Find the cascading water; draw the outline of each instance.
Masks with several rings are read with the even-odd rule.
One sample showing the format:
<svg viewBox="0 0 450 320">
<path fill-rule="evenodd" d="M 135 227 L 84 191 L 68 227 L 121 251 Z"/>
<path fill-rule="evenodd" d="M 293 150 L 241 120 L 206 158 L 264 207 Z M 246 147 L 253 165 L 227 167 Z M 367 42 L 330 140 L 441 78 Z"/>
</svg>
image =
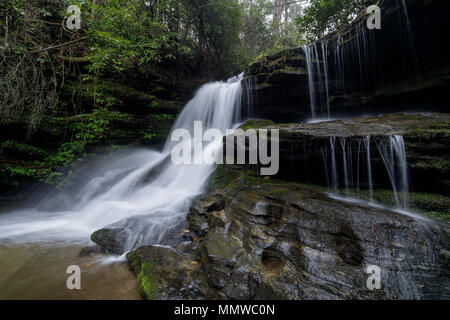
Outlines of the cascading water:
<svg viewBox="0 0 450 320">
<path fill-rule="evenodd" d="M 109 162 L 101 162 L 86 184 L 77 191 L 62 198 L 51 195 L 45 197 L 40 206 L 9 213 L 0 216 L 0 242 L 9 243 L 32 243 L 43 242 L 61 245 L 65 243 L 88 242 L 90 234 L 99 229 L 110 226 L 122 228 L 126 236 L 125 252 L 144 244 L 159 244 L 167 232 L 183 220 L 192 199 L 203 191 L 203 185 L 214 169 L 214 165 L 176 165 L 171 161 L 170 154 L 174 144 L 169 137 L 162 153 L 148 150 L 137 150 L 105 159 Z M 233 128 L 241 118 L 241 105 L 242 93 L 241 82 L 243 74 L 225 82 L 208 83 L 200 88 L 193 99 L 185 106 L 172 130 L 183 128 L 193 132 L 194 121 L 202 121 L 204 130 L 214 128 L 223 131 Z M 215 148 L 214 143 L 203 147 L 203 153 L 211 152 L 211 148 Z"/>
<path fill-rule="evenodd" d="M 345 188 L 347 191 L 349 187 L 348 168 L 348 164 L 347 157 L 346 144 L 347 140 L 345 138 L 341 138 L 340 141 L 342 149 L 343 162 L 344 176 L 344 182 Z M 348 160 L 351 160 L 351 156 L 350 159 Z"/>
<path fill-rule="evenodd" d="M 321 45 L 322 50 L 324 74 L 325 92 L 326 96 L 327 114 L 328 119 L 330 119 L 331 115 L 330 104 L 329 83 L 328 56 L 328 44 L 323 41 L 322 42 L 322 47 Z"/>
<path fill-rule="evenodd" d="M 242 111 L 243 113 L 244 118 L 248 118 L 250 119 L 257 118 L 258 114 L 257 115 L 257 110 L 254 109 L 257 104 L 255 93 L 255 91 L 257 83 L 257 78 L 255 77 L 248 77 L 244 80 L 246 89 L 243 93 L 243 97 L 246 104 L 246 109 Z"/>
<path fill-rule="evenodd" d="M 308 75 L 309 93 L 310 100 L 311 114 L 312 119 L 316 119 L 316 95 L 315 91 L 314 74 L 313 57 L 313 53 L 312 49 L 308 46 L 304 46 L 303 49 L 305 53 L 307 68 Z"/>
<path fill-rule="evenodd" d="M 406 155 L 403 136 L 396 135 L 389 137 L 389 144 L 377 144 L 379 150 L 388 173 L 390 181 L 392 186 L 397 207 L 401 206 L 398 192 L 401 191 L 402 193 L 403 207 L 406 208 L 408 203 L 408 194 L 409 190 L 408 177 L 408 171 Z"/>
<path fill-rule="evenodd" d="M 373 179 L 372 174 L 371 159 L 371 155 L 370 144 L 371 138 L 370 136 L 366 136 L 364 140 L 364 144 L 366 149 L 367 155 L 366 159 L 367 161 L 368 184 L 368 185 L 370 193 L 370 199 L 373 200 Z"/>
<path fill-rule="evenodd" d="M 367 173 L 364 184 L 369 193 L 369 197 L 373 202 L 374 175 L 372 166 L 373 156 L 371 148 L 372 136 L 367 136 L 358 141 L 358 147 L 354 150 L 352 146 L 352 140 L 344 137 L 339 138 L 341 148 L 339 149 L 336 143 L 336 137 L 329 138 L 330 150 L 330 160 L 327 160 L 328 154 L 327 148 L 322 148 L 321 151 L 325 166 L 325 175 L 328 181 L 328 185 L 334 189 L 338 189 L 342 182 L 346 192 L 355 187 L 359 190 L 362 183 L 363 172 Z M 408 168 L 404 140 L 402 136 L 394 135 L 385 138 L 377 139 L 375 141 L 391 184 L 394 195 L 394 199 L 397 207 L 407 208 L 408 204 L 409 181 L 408 176 Z M 356 160 L 356 172 L 354 172 L 353 160 L 354 156 Z M 338 154 L 342 154 L 342 162 L 338 159 Z M 402 198 L 399 197 L 399 191 L 402 191 Z M 329 178 L 329 172 L 331 172 L 331 176 Z M 356 175 L 356 181 L 353 179 Z M 362 147 L 365 150 L 361 151 Z"/>
<path fill-rule="evenodd" d="M 337 169 L 336 158 L 335 143 L 336 139 L 335 137 L 331 137 L 330 139 L 332 166 L 332 185 L 334 189 L 337 189 L 338 187 L 338 178 Z"/>
<path fill-rule="evenodd" d="M 322 41 L 319 45 L 315 43 L 309 46 L 304 46 L 303 49 L 306 59 L 306 64 L 308 75 L 308 82 L 310 102 L 311 112 L 311 119 L 316 120 L 320 116 L 327 120 L 330 119 L 331 114 L 330 107 L 329 81 L 328 50 L 328 44 Z M 324 118 L 320 109 L 326 108 L 326 115 Z M 321 52 L 319 55 L 319 48 Z"/>
</svg>

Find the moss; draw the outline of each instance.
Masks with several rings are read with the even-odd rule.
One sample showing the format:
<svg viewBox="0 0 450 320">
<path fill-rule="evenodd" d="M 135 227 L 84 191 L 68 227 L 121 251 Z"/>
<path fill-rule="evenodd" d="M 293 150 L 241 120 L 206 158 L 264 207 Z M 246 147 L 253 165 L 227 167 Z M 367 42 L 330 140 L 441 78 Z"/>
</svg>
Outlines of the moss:
<svg viewBox="0 0 450 320">
<path fill-rule="evenodd" d="M 286 195 L 293 190 L 305 190 L 307 189 L 322 192 L 330 192 L 329 188 L 304 183 L 288 182 L 269 177 L 263 177 L 259 175 L 256 167 L 230 166 L 221 165 L 214 172 L 210 179 L 210 187 L 213 191 L 216 188 L 229 188 L 234 191 L 242 191 L 246 194 L 245 189 L 252 187 L 266 187 L 270 188 L 270 192 L 273 196 L 278 197 Z M 438 221 L 450 223 L 450 197 L 438 194 L 418 192 L 410 192 L 408 207 L 415 212 L 422 214 Z M 379 190 L 375 189 L 373 193 L 374 200 L 379 203 L 391 207 L 396 207 L 395 198 L 392 190 Z M 370 195 L 368 190 L 340 190 L 341 194 L 357 197 L 366 200 L 370 200 Z M 402 199 L 402 194 L 400 193 L 398 198 Z"/>
<path fill-rule="evenodd" d="M 441 117 L 437 118 L 436 116 L 435 118 L 431 118 L 426 120 L 423 125 L 413 128 L 411 135 L 415 135 L 419 138 L 424 140 L 428 140 L 430 139 L 435 140 L 440 139 L 438 140 L 450 141 L 450 123 L 446 117 L 443 122 Z M 409 118 L 414 117 L 414 115 L 408 115 Z"/>
<path fill-rule="evenodd" d="M 153 272 L 155 268 L 154 263 L 150 262 L 144 262 L 141 267 L 141 271 L 138 274 L 137 279 L 139 287 L 142 293 L 146 299 L 150 300 L 154 299 L 159 290 L 159 281 L 157 276 Z"/>
<path fill-rule="evenodd" d="M 154 100 L 154 101 L 151 102 L 150 107 L 153 108 L 158 108 L 159 107 L 159 103 L 158 102 Z"/>
<path fill-rule="evenodd" d="M 240 128 L 246 130 L 254 128 L 260 128 L 276 124 L 272 121 L 270 120 L 266 120 L 262 119 L 264 120 L 249 120 L 244 123 Z"/>
<path fill-rule="evenodd" d="M 271 194 L 275 196 L 279 196 L 284 194 L 288 192 L 289 190 L 288 188 L 278 187 L 275 188 L 271 190 Z"/>
<path fill-rule="evenodd" d="M 150 91 L 152 95 L 160 96 L 161 95 L 165 95 L 167 94 L 167 90 L 163 87 L 159 86 L 156 86 Z"/>
<path fill-rule="evenodd" d="M 450 171 L 450 161 L 446 159 L 440 158 L 430 158 L 429 161 L 418 161 L 414 163 L 414 167 L 422 169 L 435 169 L 442 173 L 446 173 L 446 172 Z"/>
<path fill-rule="evenodd" d="M 260 83 L 256 85 L 256 90 L 261 90 L 272 86 L 269 83 L 265 82 L 261 83 Z"/>
<path fill-rule="evenodd" d="M 257 166 L 219 165 L 209 179 L 209 189 L 212 190 L 225 188 L 229 188 L 235 191 L 249 187 L 268 185 L 279 186 L 282 188 L 291 186 L 293 184 L 286 182 L 271 178 L 267 176 L 266 177 L 259 175 Z"/>
<path fill-rule="evenodd" d="M 230 174 L 229 172 L 225 171 L 225 165 L 219 165 L 211 176 L 209 180 L 209 187 L 211 190 L 228 187 L 239 177 L 239 172 L 234 172 Z"/>
<path fill-rule="evenodd" d="M 139 248 L 138 250 L 131 252 L 127 254 L 127 259 L 130 265 L 133 270 L 137 275 L 137 281 L 141 292 L 146 299 L 150 300 L 154 299 L 159 290 L 159 280 L 155 273 L 155 264 L 152 262 L 142 262 L 139 255 Z"/>
<path fill-rule="evenodd" d="M 409 192 L 409 200 L 408 207 L 412 210 L 425 215 L 439 221 L 450 223 L 450 197 L 442 195 L 429 193 L 417 192 Z M 395 206 L 395 200 L 393 191 L 389 190 L 374 190 L 373 193 L 374 200 L 379 203 L 392 207 Z M 365 190 L 352 190 L 350 194 L 366 200 L 370 200 L 369 191 Z M 345 191 L 341 192 L 345 194 Z M 402 197 L 400 193 L 399 197 Z"/>
<path fill-rule="evenodd" d="M 278 72 L 281 73 L 292 73 L 301 74 L 305 74 L 308 72 L 302 68 L 298 67 L 289 66 L 285 66 L 285 67 L 279 70 Z"/>
</svg>

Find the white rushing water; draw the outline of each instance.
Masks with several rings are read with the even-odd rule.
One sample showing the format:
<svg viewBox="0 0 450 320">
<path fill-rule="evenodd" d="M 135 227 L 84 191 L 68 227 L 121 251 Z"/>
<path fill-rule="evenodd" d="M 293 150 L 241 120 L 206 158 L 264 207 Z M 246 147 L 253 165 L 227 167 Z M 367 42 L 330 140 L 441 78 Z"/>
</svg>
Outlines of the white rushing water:
<svg viewBox="0 0 450 320">
<path fill-rule="evenodd" d="M 408 175 L 408 168 L 404 140 L 402 136 L 396 135 L 389 138 L 389 144 L 379 144 L 377 145 L 382 158 L 387 170 L 393 190 L 396 203 L 398 208 L 400 205 L 400 201 L 398 192 L 402 190 L 403 203 L 403 207 L 406 208 L 408 203 L 408 194 L 409 190 Z"/>
<path fill-rule="evenodd" d="M 175 165 L 171 160 L 170 154 L 173 144 L 169 136 L 166 145 L 161 153 L 149 150 L 131 150 L 107 157 L 90 165 L 82 174 L 89 172 L 85 183 L 75 191 L 69 192 L 62 196 L 46 195 L 39 206 L 31 203 L 30 208 L 0 215 L 0 243 L 33 243 L 40 242 L 61 244 L 79 242 L 89 242 L 90 235 L 95 231 L 119 222 L 127 233 L 126 250 L 131 250 L 142 244 L 158 244 L 167 232 L 184 218 L 192 199 L 203 191 L 204 184 L 215 167 L 211 165 Z M 202 121 L 204 130 L 212 128 L 219 129 L 223 132 L 234 127 L 241 118 L 241 101 L 242 93 L 241 82 L 243 74 L 226 82 L 217 82 L 206 84 L 199 89 L 195 96 L 184 108 L 172 130 L 182 127 L 192 132 L 194 121 Z M 211 152 L 212 145 L 204 146 L 203 152 Z"/>
<path fill-rule="evenodd" d="M 336 137 L 330 137 L 329 141 L 330 147 L 329 153 L 327 148 L 321 150 L 323 159 L 328 186 L 334 189 L 343 188 L 347 191 L 355 188 L 360 189 L 362 182 L 369 193 L 369 198 L 374 202 L 374 174 L 372 167 L 371 136 L 366 136 L 358 141 L 358 146 L 352 147 L 352 140 L 344 137 L 339 138 L 341 149 L 336 142 Z M 409 200 L 409 177 L 406 150 L 403 136 L 397 135 L 392 135 L 384 138 L 375 140 L 380 156 L 386 169 L 386 172 L 391 184 L 395 202 L 397 208 L 407 208 Z M 362 181 L 364 172 L 367 174 L 366 181 Z M 338 161 L 338 151 L 342 157 L 342 161 Z M 353 161 L 354 153 L 356 156 L 355 160 L 356 165 L 354 168 Z M 330 153 L 330 159 L 327 158 Z"/>
<path fill-rule="evenodd" d="M 311 121 L 331 120 L 329 84 L 330 80 L 329 77 L 328 54 L 328 42 L 322 41 L 318 43 L 314 43 L 309 46 L 303 46 L 303 50 L 305 54 L 307 71 L 308 73 L 308 82 L 310 102 L 311 112 Z"/>
</svg>

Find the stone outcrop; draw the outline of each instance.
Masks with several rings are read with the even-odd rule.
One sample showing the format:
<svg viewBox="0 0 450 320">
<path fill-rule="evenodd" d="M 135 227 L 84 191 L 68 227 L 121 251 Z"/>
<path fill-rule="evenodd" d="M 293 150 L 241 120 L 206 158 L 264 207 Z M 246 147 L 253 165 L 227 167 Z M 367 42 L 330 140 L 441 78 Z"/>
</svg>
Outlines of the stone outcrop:
<svg viewBox="0 0 450 320">
<path fill-rule="evenodd" d="M 129 262 L 136 273 L 145 298 L 210 298 L 233 299 L 444 299 L 450 298 L 449 267 L 448 226 L 427 221 L 417 220 L 394 211 L 341 201 L 305 185 L 261 178 L 243 167 L 221 166 L 211 179 L 211 192 L 195 200 L 187 217 L 189 229 L 196 234 L 192 242 L 183 243 L 174 249 L 151 247 L 143 247 L 128 255 Z M 379 267 L 381 271 L 381 289 L 372 291 L 367 288 L 368 277 L 367 267 L 372 265 Z"/>
<path fill-rule="evenodd" d="M 398 113 L 381 116 L 312 123 L 276 124 L 269 120 L 248 121 L 241 127 L 245 129 L 280 129 L 280 173 L 274 177 L 261 177 L 254 166 L 220 165 L 210 179 L 208 193 L 194 200 L 186 219 L 187 226 L 174 231 L 170 248 L 143 247 L 129 254 L 128 259 L 136 275 L 145 298 L 225 299 L 450 299 L 449 266 L 450 248 L 448 223 L 440 223 L 421 216 L 327 193 L 324 188 L 300 183 L 305 182 L 327 183 L 318 180 L 325 172 L 322 151 L 328 147 L 332 138 L 356 146 L 369 135 L 372 142 L 371 153 L 375 188 L 387 187 L 386 170 L 377 147 L 394 135 L 400 135 L 404 138 L 407 157 L 415 187 L 426 183 L 425 190 L 438 185 L 442 194 L 447 194 L 443 186 L 448 185 L 449 116 L 445 114 L 424 114 Z M 370 290 L 367 286 L 369 265 L 381 269 L 381 290 Z M 348 160 L 357 154 L 357 148 L 349 148 Z M 343 159 L 337 141 L 335 158 Z M 157 267 L 162 258 L 166 264 L 164 269 Z"/>
<path fill-rule="evenodd" d="M 358 181 L 357 188 L 390 189 L 391 182 L 381 150 L 400 135 L 406 154 L 412 190 L 439 193 L 422 197 L 433 210 L 448 211 L 449 181 L 449 115 L 430 111 L 447 111 L 445 100 L 449 87 L 450 69 L 444 43 L 436 31 L 450 22 L 445 16 L 447 4 L 437 0 L 421 1 L 381 0 L 379 4 L 382 10 L 382 29 L 370 31 L 365 26 L 367 15 L 362 14 L 348 27 L 313 45 L 313 75 L 311 84 L 304 48 L 291 49 L 259 59 L 246 69 L 244 82 L 244 116 L 269 120 L 248 121 L 241 127 L 245 129 L 279 129 L 280 170 L 276 177 L 261 177 L 254 166 L 221 165 L 210 178 L 208 193 L 194 200 L 186 218 L 186 226 L 175 231 L 170 247 L 144 246 L 126 256 L 136 274 L 143 296 L 150 299 L 450 299 L 450 250 L 449 225 L 401 210 L 397 210 L 335 194 L 351 180 Z M 315 88 L 317 119 L 328 115 L 335 119 L 347 119 L 311 123 L 300 122 L 311 118 L 310 84 Z M 381 287 L 373 291 L 368 284 L 374 276 L 369 270 L 380 270 Z M 336 193 L 331 195 L 324 186 L 331 186 L 330 161 L 334 161 Z M 370 160 L 371 179 L 363 167 Z M 359 116 L 392 113 L 382 116 Z M 415 110 L 423 113 L 402 113 Z M 345 173 L 338 168 L 348 168 Z"/>
<path fill-rule="evenodd" d="M 420 111 L 428 110 L 445 112 L 449 109 L 445 98 L 449 89 L 450 66 L 446 53 L 446 42 L 441 39 L 438 30 L 449 28 L 448 3 L 436 0 L 427 1 L 413 0 L 408 1 L 396 0 L 385 0 L 380 2 L 382 26 L 381 30 L 369 30 L 366 26 L 367 15 L 361 14 L 350 26 L 323 39 L 312 46 L 313 77 L 317 107 L 317 117 L 327 117 L 327 101 L 330 106 L 330 115 L 335 118 L 358 115 L 415 110 Z M 251 102 L 252 114 L 262 118 L 270 119 L 277 122 L 298 121 L 311 118 L 311 107 L 309 93 L 308 73 L 305 54 L 302 48 L 288 50 L 272 55 L 263 57 L 248 67 L 245 73 L 245 86 L 248 90 L 245 102 Z M 325 86 L 325 66 L 329 77 Z"/>
<path fill-rule="evenodd" d="M 136 274 L 138 282 L 142 295 L 147 299 L 163 300 L 172 299 L 199 299 L 208 295 L 208 287 L 202 271 L 200 263 L 194 259 L 194 256 L 187 253 L 181 253 L 168 247 L 154 246 L 144 246 L 135 251 L 128 254 L 127 257 L 131 267 Z"/>
<path fill-rule="evenodd" d="M 328 121 L 316 123 L 298 123 L 276 124 L 270 121 L 249 121 L 241 127 L 245 129 L 279 129 L 279 141 L 280 169 L 277 176 L 285 180 L 307 182 L 324 185 L 329 184 L 331 179 L 331 143 L 330 139 L 334 139 L 334 154 L 338 176 L 338 184 L 344 187 L 343 157 L 343 145 L 345 146 L 348 175 L 353 174 L 356 181 L 357 167 L 361 167 L 359 181 L 361 185 L 367 182 L 363 166 L 367 160 L 364 140 L 369 136 L 371 141 L 370 148 L 372 171 L 374 187 L 383 188 L 391 188 L 389 177 L 379 149 L 379 145 L 388 143 L 387 139 L 394 135 L 401 135 L 404 139 L 410 178 L 413 190 L 418 191 L 439 193 L 448 196 L 450 195 L 450 153 L 450 118 L 449 114 L 431 113 L 396 113 L 373 117 L 365 117 L 342 120 Z"/>
</svg>

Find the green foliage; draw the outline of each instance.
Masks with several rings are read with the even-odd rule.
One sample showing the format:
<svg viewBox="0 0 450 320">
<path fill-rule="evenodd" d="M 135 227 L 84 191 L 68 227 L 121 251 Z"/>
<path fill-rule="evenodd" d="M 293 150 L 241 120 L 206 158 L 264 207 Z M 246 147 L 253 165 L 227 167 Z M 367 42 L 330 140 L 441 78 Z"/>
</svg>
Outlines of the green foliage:
<svg viewBox="0 0 450 320">
<path fill-rule="evenodd" d="M 143 66 L 150 66 L 167 61 L 173 61 L 177 56 L 189 53 L 189 47 L 182 43 L 178 32 L 170 30 L 161 18 L 155 12 L 164 11 L 169 1 L 164 1 L 156 3 L 141 1 L 117 0 L 110 0 L 106 2 L 96 2 L 84 1 L 82 5 L 83 18 L 82 16 L 83 26 L 82 31 L 90 49 L 89 56 L 90 60 L 89 71 L 96 76 L 109 72 L 122 72 L 126 70 Z"/>
<path fill-rule="evenodd" d="M 157 121 L 168 120 L 173 120 L 175 117 L 175 115 L 171 114 L 157 114 L 153 115 L 154 119 L 159 120 Z"/>
<path fill-rule="evenodd" d="M 24 167 L 15 166 L 11 166 L 7 164 L 4 165 L 4 166 L 7 171 L 8 171 L 10 176 L 15 177 L 33 177 L 37 175 L 39 171 L 36 169 Z"/>
<path fill-rule="evenodd" d="M 0 151 L 1 154 L 16 154 L 24 156 L 24 155 L 30 158 L 42 158 L 47 156 L 47 152 L 39 148 L 32 146 L 13 140 L 7 140 L 1 144 Z"/>
<path fill-rule="evenodd" d="M 144 140 L 148 140 L 148 141 L 152 139 L 152 138 L 156 136 L 156 134 L 152 132 L 146 132 L 148 133 L 144 133 L 143 138 Z"/>
<path fill-rule="evenodd" d="M 2 40 L 0 44 L 0 123 L 10 121 L 22 116 L 28 123 L 30 132 L 36 128 L 40 121 L 45 110 L 54 106 L 58 101 L 57 92 L 59 69 L 53 57 L 44 49 L 55 43 L 60 43 L 65 41 L 60 34 L 53 31 L 54 21 L 60 9 L 65 4 L 62 2 L 50 3 L 33 0 L 9 0 L 0 2 L 0 30 Z"/>
<path fill-rule="evenodd" d="M 367 4 L 367 0 L 311 0 L 310 4 L 305 8 L 303 14 L 295 20 L 301 37 L 305 39 L 308 42 L 313 42 L 323 37 L 328 33 L 336 31 L 348 25 Z"/>
<path fill-rule="evenodd" d="M 45 160 L 49 165 L 50 168 L 55 169 L 67 165 L 74 160 L 76 156 L 80 154 L 84 151 L 85 145 L 82 141 L 73 141 L 75 142 L 70 142 L 62 144 L 59 149 L 57 153 L 50 156 Z"/>
<path fill-rule="evenodd" d="M 188 16 L 193 22 L 193 28 L 198 46 L 197 47 L 197 63 L 202 64 L 205 60 L 210 62 L 220 77 L 241 71 L 241 58 L 242 51 L 238 50 L 241 46 L 242 42 L 240 35 L 243 26 L 242 21 L 242 9 L 238 0 L 184 0 L 183 2 L 187 9 Z"/>
<path fill-rule="evenodd" d="M 68 121 L 63 118 L 56 118 L 51 120 L 54 122 L 64 122 L 69 130 L 73 132 L 73 137 L 72 141 L 66 142 L 61 145 L 56 152 L 46 157 L 42 164 L 43 168 L 40 172 L 46 182 L 50 183 L 63 174 L 55 170 L 68 165 L 76 159 L 84 156 L 88 148 L 98 145 L 106 138 L 111 125 L 115 121 L 124 121 L 129 120 L 129 115 L 115 111 L 111 111 L 103 107 L 96 109 L 91 113 L 81 115 L 73 117 Z M 110 150 L 112 151 L 118 148 L 116 147 Z"/>
<path fill-rule="evenodd" d="M 116 111 L 130 101 L 137 101 L 149 107 L 148 113 L 155 112 L 164 103 L 152 95 L 160 96 L 171 94 L 169 90 L 185 77 L 224 78 L 242 71 L 256 56 L 299 45 L 302 39 L 298 37 L 290 14 L 288 20 L 279 15 L 275 24 L 271 18 L 274 11 L 274 0 L 161 0 L 157 1 L 119 0 L 98 1 L 88 0 L 41 1 L 37 0 L 9 0 L 0 3 L 0 29 L 4 40 L 0 45 L 0 121 L 28 122 L 30 135 L 38 126 L 57 140 L 48 152 L 19 141 L 4 141 L 1 146 L 1 156 L 19 155 L 20 161 L 9 163 L 5 170 L 11 175 L 25 177 L 40 177 L 49 181 L 62 175 L 57 169 L 68 165 L 95 147 L 108 141 L 108 136 L 112 136 L 114 121 L 128 121 L 131 116 Z M 66 9 L 71 3 L 81 7 L 82 21 L 80 30 L 69 30 L 65 27 Z M 322 5 L 319 20 L 341 5 L 352 7 L 352 1 L 311 1 Z M 279 0 L 281 12 L 290 12 L 291 5 L 288 0 Z M 158 121 L 171 121 L 175 115 L 157 114 L 152 117 Z M 142 140 L 152 140 L 158 132 L 142 130 Z M 351 9 L 345 9 L 343 15 L 351 15 Z M 139 87 L 142 92 L 134 90 L 131 86 Z M 153 85 L 141 85 L 147 81 Z"/>
</svg>

